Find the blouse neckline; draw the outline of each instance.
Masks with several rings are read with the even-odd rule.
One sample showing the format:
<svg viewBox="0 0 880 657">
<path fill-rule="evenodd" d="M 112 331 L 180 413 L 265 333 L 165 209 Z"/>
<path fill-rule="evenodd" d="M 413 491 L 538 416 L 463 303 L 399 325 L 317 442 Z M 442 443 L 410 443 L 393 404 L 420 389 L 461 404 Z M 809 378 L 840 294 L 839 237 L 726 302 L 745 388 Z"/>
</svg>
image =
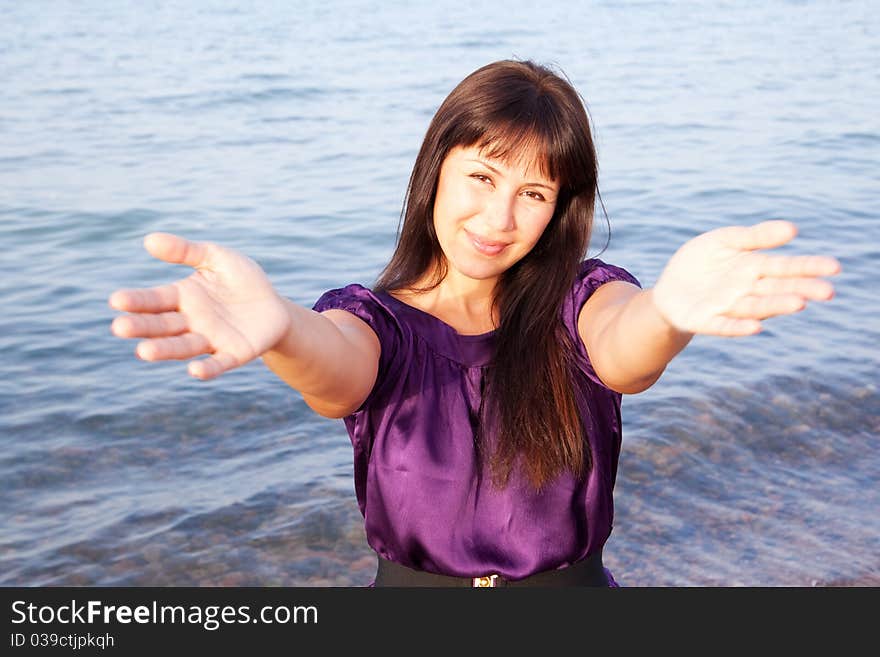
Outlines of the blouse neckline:
<svg viewBox="0 0 880 657">
<path fill-rule="evenodd" d="M 453 327 L 436 316 L 409 304 L 385 292 L 374 293 L 384 302 L 389 305 L 406 317 L 407 323 L 412 329 L 428 346 L 434 352 L 466 367 L 482 367 L 488 365 L 492 360 L 497 329 L 482 334 L 461 334 Z"/>
</svg>

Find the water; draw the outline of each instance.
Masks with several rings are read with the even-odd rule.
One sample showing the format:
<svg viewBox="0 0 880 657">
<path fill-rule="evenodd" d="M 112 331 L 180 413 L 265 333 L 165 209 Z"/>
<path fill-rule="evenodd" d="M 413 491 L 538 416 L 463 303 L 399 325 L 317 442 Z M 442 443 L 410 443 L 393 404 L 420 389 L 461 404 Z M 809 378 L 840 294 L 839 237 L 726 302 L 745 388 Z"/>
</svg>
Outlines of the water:
<svg viewBox="0 0 880 657">
<path fill-rule="evenodd" d="M 612 239 L 602 256 L 652 285 L 666 261 L 687 238 L 717 226 L 783 217 L 797 222 L 801 235 L 782 251 L 833 254 L 843 265 L 834 301 L 767 322 L 764 334 L 743 340 L 697 336 L 650 391 L 623 398 L 624 445 L 616 491 L 616 526 L 606 549 L 606 563 L 624 585 L 830 585 L 880 582 L 879 306 L 873 287 L 880 241 L 876 210 L 880 160 L 878 18 L 872 2 L 598 3 L 579 10 L 512 2 L 466 6 L 440 2 L 416 9 L 403 2 L 206 3 L 117 3 L 90 1 L 9 3 L 0 6 L 0 245 L 0 445 L 0 585 L 362 585 L 370 582 L 375 564 L 364 538 L 352 484 L 350 448 L 343 424 L 311 414 L 301 398 L 257 363 L 206 384 L 187 377 L 183 363 L 146 364 L 132 358 L 133 343 L 111 337 L 107 295 L 116 288 L 161 284 L 184 271 L 148 258 L 140 241 L 151 230 L 169 231 L 238 248 L 258 260 L 284 295 L 310 306 L 324 290 L 354 281 L 370 284 L 391 254 L 406 180 L 431 115 L 449 90 L 470 71 L 497 58 L 526 57 L 560 66 L 584 96 L 594 123 Z M 609 234 L 600 220 L 590 254 L 598 253 Z"/>
</svg>

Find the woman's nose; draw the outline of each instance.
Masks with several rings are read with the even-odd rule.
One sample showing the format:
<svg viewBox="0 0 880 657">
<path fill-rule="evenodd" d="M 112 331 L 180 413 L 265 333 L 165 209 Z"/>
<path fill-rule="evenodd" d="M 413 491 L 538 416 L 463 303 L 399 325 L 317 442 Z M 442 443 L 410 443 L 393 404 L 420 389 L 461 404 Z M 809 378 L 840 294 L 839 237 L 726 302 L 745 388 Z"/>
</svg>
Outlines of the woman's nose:
<svg viewBox="0 0 880 657">
<path fill-rule="evenodd" d="M 499 232 L 509 231 L 515 229 L 515 206 L 516 196 L 499 192 L 496 192 L 492 197 L 487 210 L 487 225 L 492 229 Z"/>
</svg>

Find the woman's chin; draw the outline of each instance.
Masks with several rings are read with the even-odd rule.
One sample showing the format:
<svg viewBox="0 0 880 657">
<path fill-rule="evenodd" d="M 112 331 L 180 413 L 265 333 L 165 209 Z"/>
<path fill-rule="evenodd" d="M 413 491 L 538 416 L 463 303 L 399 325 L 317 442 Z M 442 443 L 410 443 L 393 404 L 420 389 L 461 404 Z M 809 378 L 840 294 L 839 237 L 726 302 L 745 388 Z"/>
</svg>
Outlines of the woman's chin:
<svg viewBox="0 0 880 657">
<path fill-rule="evenodd" d="M 458 275 L 469 279 L 481 281 L 492 279 L 496 279 L 514 264 L 516 260 L 510 247 L 505 248 L 502 252 L 495 256 L 487 256 L 467 247 L 456 251 L 452 258 L 447 259 L 447 263 L 450 270 L 454 270 Z"/>
</svg>

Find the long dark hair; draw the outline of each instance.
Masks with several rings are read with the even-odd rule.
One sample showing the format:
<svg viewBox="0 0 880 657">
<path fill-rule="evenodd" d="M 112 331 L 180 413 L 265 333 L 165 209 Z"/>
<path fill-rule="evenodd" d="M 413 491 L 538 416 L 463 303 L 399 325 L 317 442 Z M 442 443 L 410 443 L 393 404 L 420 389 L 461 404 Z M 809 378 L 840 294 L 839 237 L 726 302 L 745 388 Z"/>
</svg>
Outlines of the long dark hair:
<svg viewBox="0 0 880 657">
<path fill-rule="evenodd" d="M 589 121 L 581 97 L 569 82 L 546 67 L 527 61 L 504 60 L 489 64 L 471 73 L 448 95 L 432 119 L 413 168 L 401 217 L 402 225 L 395 252 L 374 286 L 379 291 L 410 289 L 423 292 L 437 286 L 446 275 L 446 264 L 434 229 L 433 210 L 441 165 L 453 147 L 477 146 L 489 157 L 513 162 L 532 154 L 544 175 L 561 183 L 554 214 L 535 247 L 500 277 L 493 302 L 500 320 L 493 360 L 484 371 L 480 427 L 493 426 L 498 431 L 493 437 L 478 429 L 478 454 L 489 455 L 493 480 L 503 486 L 519 462 L 536 488 L 568 469 L 579 477 L 589 470 L 592 461 L 583 432 L 571 382 L 574 347 L 561 322 L 561 308 L 589 244 L 597 186 L 597 162 Z M 435 278 L 418 289 L 413 286 L 431 270 Z"/>
</svg>

